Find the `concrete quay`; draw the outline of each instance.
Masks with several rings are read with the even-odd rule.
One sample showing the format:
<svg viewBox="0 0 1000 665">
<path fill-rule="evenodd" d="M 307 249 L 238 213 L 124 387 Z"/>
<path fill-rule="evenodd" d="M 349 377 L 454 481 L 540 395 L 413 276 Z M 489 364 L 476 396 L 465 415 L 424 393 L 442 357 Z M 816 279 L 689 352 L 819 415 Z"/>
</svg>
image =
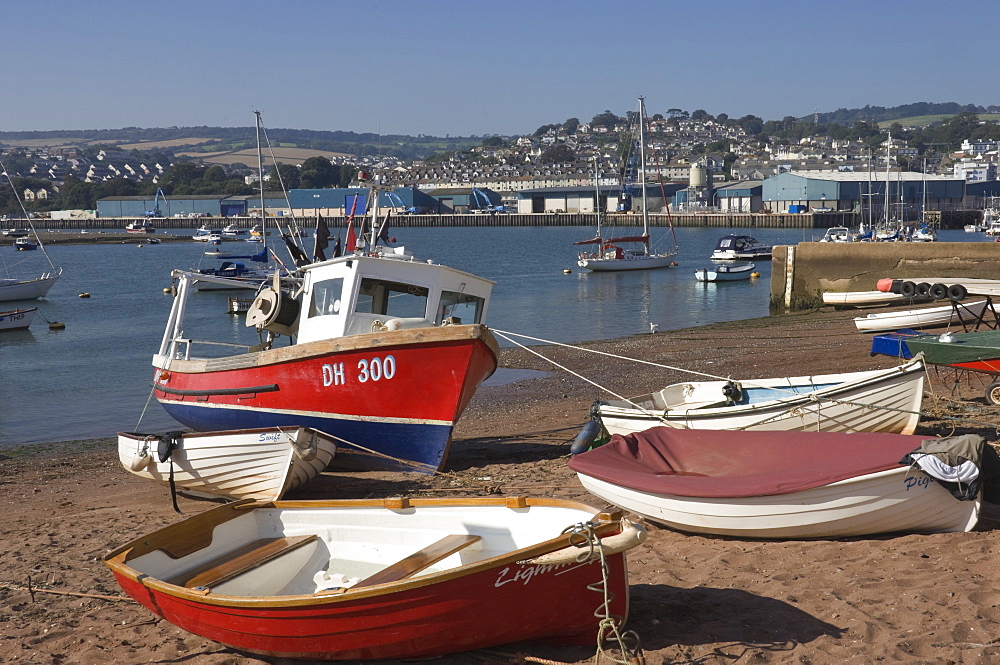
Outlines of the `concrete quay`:
<svg viewBox="0 0 1000 665">
<path fill-rule="evenodd" d="M 908 279 L 949 277 L 957 284 L 964 278 L 1000 280 L 1000 243 L 982 242 L 880 242 L 840 243 L 804 242 L 793 246 L 775 246 L 772 257 L 770 307 L 774 311 L 805 310 L 822 306 L 822 292 L 827 291 L 844 292 L 876 290 L 877 281 L 884 278 Z"/>
</svg>

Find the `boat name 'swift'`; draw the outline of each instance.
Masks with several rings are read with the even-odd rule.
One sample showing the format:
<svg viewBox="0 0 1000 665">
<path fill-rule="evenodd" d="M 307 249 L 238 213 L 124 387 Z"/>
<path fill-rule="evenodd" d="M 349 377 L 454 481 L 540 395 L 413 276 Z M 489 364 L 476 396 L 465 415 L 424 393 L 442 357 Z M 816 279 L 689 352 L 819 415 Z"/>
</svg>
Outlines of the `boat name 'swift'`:
<svg viewBox="0 0 1000 665">
<path fill-rule="evenodd" d="M 375 357 L 370 359 L 362 358 L 357 363 L 357 373 L 356 378 L 359 383 L 365 383 L 370 381 L 391 380 L 396 375 L 396 361 L 393 355 L 388 355 L 383 358 Z M 345 363 L 322 364 L 322 382 L 324 387 L 347 384 Z"/>
</svg>

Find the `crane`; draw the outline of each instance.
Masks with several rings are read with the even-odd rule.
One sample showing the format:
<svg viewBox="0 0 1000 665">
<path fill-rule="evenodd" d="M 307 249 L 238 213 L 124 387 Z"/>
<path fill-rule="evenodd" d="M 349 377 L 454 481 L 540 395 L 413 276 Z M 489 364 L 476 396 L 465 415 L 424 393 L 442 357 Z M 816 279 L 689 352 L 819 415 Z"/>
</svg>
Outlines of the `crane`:
<svg viewBox="0 0 1000 665">
<path fill-rule="evenodd" d="M 161 188 L 158 188 L 154 200 L 154 206 L 153 210 L 145 212 L 145 217 L 150 218 L 158 218 L 163 217 L 159 203 L 161 199 L 166 200 Z"/>
</svg>

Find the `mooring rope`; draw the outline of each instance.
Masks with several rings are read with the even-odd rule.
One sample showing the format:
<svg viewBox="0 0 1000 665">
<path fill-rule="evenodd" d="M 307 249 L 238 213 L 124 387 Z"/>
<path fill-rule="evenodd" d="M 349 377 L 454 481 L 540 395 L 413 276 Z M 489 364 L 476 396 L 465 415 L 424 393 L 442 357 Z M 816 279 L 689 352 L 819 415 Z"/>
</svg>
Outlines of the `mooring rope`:
<svg viewBox="0 0 1000 665">
<path fill-rule="evenodd" d="M 667 425 L 674 423 L 659 411 L 652 411 L 582 375 L 514 339 L 516 337 L 551 345 L 600 355 L 695 375 L 715 380 L 732 381 L 731 377 L 725 377 L 698 371 L 630 357 L 583 347 L 491 328 L 493 333 L 522 349 L 542 359 L 556 367 L 596 387 L 600 390 L 630 405 L 645 416 Z M 963 417 L 934 414 L 924 411 L 917 411 L 826 396 L 811 395 L 779 386 L 766 386 L 751 380 L 739 380 L 740 385 L 765 388 L 790 395 L 799 395 L 816 405 L 817 430 L 821 419 L 820 405 L 824 403 L 845 405 L 938 419 L 965 422 L 972 425 L 1000 430 L 1000 424 L 975 420 Z M 738 428 L 743 430 L 765 424 L 785 415 L 784 413 L 774 414 Z M 925 363 L 922 370 L 929 383 L 928 367 Z"/>
</svg>

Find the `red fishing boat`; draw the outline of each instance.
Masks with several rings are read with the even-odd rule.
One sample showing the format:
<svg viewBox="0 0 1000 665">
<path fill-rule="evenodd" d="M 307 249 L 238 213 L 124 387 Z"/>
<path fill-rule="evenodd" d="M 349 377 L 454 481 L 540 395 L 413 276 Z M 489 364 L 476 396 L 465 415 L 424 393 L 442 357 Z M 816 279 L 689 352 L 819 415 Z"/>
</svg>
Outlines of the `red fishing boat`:
<svg viewBox="0 0 1000 665">
<path fill-rule="evenodd" d="M 302 236 L 297 227 L 280 228 L 294 263 L 258 292 L 246 315 L 246 326 L 256 329 L 258 344 L 235 344 L 231 324 L 213 319 L 216 328 L 203 334 L 195 322 L 185 322 L 188 299 L 201 282 L 256 289 L 258 284 L 247 284 L 203 272 L 175 271 L 176 295 L 158 353 L 154 357 L 154 396 L 172 417 L 196 431 L 210 431 L 275 427 L 308 427 L 335 436 L 339 450 L 335 464 L 355 468 L 433 471 L 444 465 L 454 426 L 478 387 L 497 367 L 498 345 L 484 323 L 493 282 L 470 273 L 416 258 L 401 246 L 391 246 L 378 215 L 379 188 L 372 187 L 370 226 L 362 225 L 358 235 L 348 226 L 346 252 L 339 252 L 340 241 L 328 260 L 324 251 L 329 232 L 324 222 L 317 220 L 317 245 L 310 259 L 293 240 Z"/>
<path fill-rule="evenodd" d="M 104 558 L 122 588 L 150 611 L 183 629 L 239 650 L 273 657 L 324 660 L 423 658 L 526 640 L 582 644 L 594 643 L 602 616 L 622 625 L 627 615 L 628 591 L 625 551 L 641 543 L 646 533 L 640 526 L 572 501 L 519 498 L 239 502 L 216 508 L 123 545 Z"/>
</svg>

